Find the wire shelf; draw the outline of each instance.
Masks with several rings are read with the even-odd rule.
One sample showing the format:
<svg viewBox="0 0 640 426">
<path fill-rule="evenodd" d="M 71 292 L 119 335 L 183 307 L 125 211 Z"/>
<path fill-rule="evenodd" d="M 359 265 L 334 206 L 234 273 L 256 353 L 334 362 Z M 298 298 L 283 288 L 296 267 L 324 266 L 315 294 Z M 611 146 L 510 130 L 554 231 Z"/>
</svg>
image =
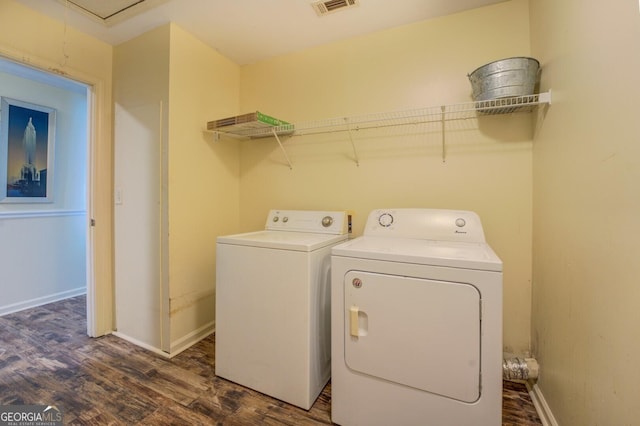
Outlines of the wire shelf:
<svg viewBox="0 0 640 426">
<path fill-rule="evenodd" d="M 286 135 L 305 135 L 340 132 L 347 132 L 351 144 L 356 165 L 359 165 L 358 153 L 353 138 L 353 132 L 368 129 L 388 128 L 401 126 L 420 125 L 431 123 L 439 123 L 442 136 L 442 161 L 446 162 L 445 133 L 445 123 L 454 120 L 467 120 L 484 116 L 504 114 L 519 112 L 530 112 L 540 105 L 551 105 L 551 91 L 529 95 L 463 103 L 458 104 L 383 113 L 378 113 L 348 117 L 342 117 L 302 122 L 292 124 L 274 125 L 262 123 L 257 127 L 253 126 L 229 129 L 220 128 L 215 130 L 204 130 L 215 134 L 217 140 L 221 134 L 235 138 L 249 139 L 272 137 L 276 139 L 290 169 L 293 165 L 279 136 Z"/>
<path fill-rule="evenodd" d="M 275 135 L 308 135 L 321 133 L 344 132 L 376 128 L 400 126 L 470 119 L 486 115 L 494 115 L 518 112 L 530 112 L 540 104 L 551 104 L 551 91 L 538 94 L 448 105 L 382 113 L 377 113 L 357 116 L 332 118 L 301 122 L 276 126 L 268 126 L 257 128 L 238 129 L 230 131 L 222 129 L 214 130 L 219 134 L 237 138 L 258 138 L 271 137 Z"/>
</svg>

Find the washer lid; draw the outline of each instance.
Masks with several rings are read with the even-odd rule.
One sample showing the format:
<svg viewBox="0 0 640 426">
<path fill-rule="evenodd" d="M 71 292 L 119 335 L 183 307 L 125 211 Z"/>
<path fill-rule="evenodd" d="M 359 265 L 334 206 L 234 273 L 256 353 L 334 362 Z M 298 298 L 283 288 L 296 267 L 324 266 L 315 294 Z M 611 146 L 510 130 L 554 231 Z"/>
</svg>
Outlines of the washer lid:
<svg viewBox="0 0 640 426">
<path fill-rule="evenodd" d="M 260 231 L 217 237 L 217 244 L 239 245 L 246 246 L 265 248 L 301 251 L 313 251 L 326 246 L 333 245 L 346 240 L 349 236 L 345 234 L 338 235 L 304 232 L 276 231 L 265 230 Z"/>
<path fill-rule="evenodd" d="M 475 243 L 399 238 L 376 237 L 365 235 L 336 246 L 332 247 L 332 255 L 337 256 L 397 262 L 482 270 L 493 271 L 502 271 L 502 262 L 487 243 Z"/>
</svg>

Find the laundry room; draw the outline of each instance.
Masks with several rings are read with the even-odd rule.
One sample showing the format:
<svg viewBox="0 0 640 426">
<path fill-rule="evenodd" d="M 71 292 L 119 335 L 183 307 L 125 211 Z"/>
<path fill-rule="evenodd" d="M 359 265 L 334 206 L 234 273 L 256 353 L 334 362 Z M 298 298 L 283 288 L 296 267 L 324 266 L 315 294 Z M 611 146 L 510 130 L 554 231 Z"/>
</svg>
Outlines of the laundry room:
<svg viewBox="0 0 640 426">
<path fill-rule="evenodd" d="M 445 209 L 476 212 L 487 241 L 502 262 L 502 351 L 508 356 L 536 358 L 541 370 L 529 389 L 544 425 L 634 424 L 640 415 L 635 399 L 640 378 L 632 356 L 640 350 L 640 340 L 630 337 L 639 325 L 636 257 L 640 251 L 637 235 L 639 154 L 636 97 L 638 93 L 640 16 L 637 3 L 597 1 L 585 3 L 545 0 L 507 0 L 293 50 L 267 57 L 239 58 L 206 43 L 187 26 L 172 22 L 146 29 L 130 39 L 110 44 L 64 21 L 69 17 L 38 9 L 38 0 L 0 0 L 0 57 L 90 85 L 89 218 L 95 220 L 89 237 L 88 334 L 93 337 L 114 334 L 163 357 L 175 358 L 215 332 L 217 237 L 263 229 L 271 210 L 349 211 L 353 238 L 363 235 L 369 213 L 377 209 Z M 468 73 L 496 59 L 524 56 L 539 59 L 541 68 L 536 93 L 548 94 L 548 100 L 524 111 L 459 118 L 446 112 L 472 101 Z M 243 138 L 207 129 L 208 122 L 258 111 L 293 125 L 293 131 L 261 138 Z M 355 13 L 368 2 L 360 0 L 358 8 L 317 18 L 340 23 L 341 13 Z M 0 203 L 0 230 L 5 216 L 20 207 Z M 326 120 L 342 121 L 340 131 L 327 130 Z M 304 29 L 291 22 L 292 38 Z M 261 45 L 261 34 L 253 34 L 254 47 Z"/>
</svg>

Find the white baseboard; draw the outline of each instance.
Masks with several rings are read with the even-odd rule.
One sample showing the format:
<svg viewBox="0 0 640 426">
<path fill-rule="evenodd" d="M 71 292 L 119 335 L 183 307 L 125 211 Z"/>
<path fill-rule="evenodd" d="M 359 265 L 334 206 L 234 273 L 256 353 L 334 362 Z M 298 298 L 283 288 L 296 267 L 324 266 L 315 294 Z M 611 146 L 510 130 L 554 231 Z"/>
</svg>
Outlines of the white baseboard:
<svg viewBox="0 0 640 426">
<path fill-rule="evenodd" d="M 86 286 L 48 295 L 4 306 L 0 306 L 0 316 L 47 304 L 73 297 L 86 294 L 87 290 Z"/>
<path fill-rule="evenodd" d="M 127 341 L 166 358 L 170 359 L 194 345 L 211 334 L 215 331 L 214 322 L 211 322 L 192 332 L 171 344 L 170 353 L 165 352 L 162 350 L 125 334 L 115 331 L 112 334 Z"/>
<path fill-rule="evenodd" d="M 114 330 L 111 334 L 129 342 L 144 349 L 148 350 L 161 356 L 165 358 L 171 358 L 170 354 L 165 352 L 160 349 L 146 343 L 127 335 Z"/>
<path fill-rule="evenodd" d="M 558 423 L 553 415 L 553 414 L 543 395 L 541 390 L 537 384 L 532 386 L 527 385 L 529 392 L 530 396 L 543 425 L 544 426 L 558 426 Z"/>
<path fill-rule="evenodd" d="M 210 322 L 174 342 L 172 342 L 170 347 L 171 357 L 177 355 L 210 335 L 215 332 L 215 322 Z"/>
</svg>

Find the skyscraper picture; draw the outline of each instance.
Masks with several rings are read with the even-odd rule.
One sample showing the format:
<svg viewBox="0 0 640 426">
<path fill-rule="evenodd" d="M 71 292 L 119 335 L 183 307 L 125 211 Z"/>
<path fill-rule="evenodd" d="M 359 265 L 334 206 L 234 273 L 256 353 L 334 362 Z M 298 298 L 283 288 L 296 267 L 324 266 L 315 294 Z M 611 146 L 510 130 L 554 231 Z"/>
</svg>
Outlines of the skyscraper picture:
<svg viewBox="0 0 640 426">
<path fill-rule="evenodd" d="M 1 106 L 0 135 L 0 158 L 5 157 L 7 161 L 0 164 L 0 202 L 45 202 L 52 201 L 52 180 L 53 152 L 55 128 L 55 109 L 6 98 L 2 98 Z"/>
</svg>

